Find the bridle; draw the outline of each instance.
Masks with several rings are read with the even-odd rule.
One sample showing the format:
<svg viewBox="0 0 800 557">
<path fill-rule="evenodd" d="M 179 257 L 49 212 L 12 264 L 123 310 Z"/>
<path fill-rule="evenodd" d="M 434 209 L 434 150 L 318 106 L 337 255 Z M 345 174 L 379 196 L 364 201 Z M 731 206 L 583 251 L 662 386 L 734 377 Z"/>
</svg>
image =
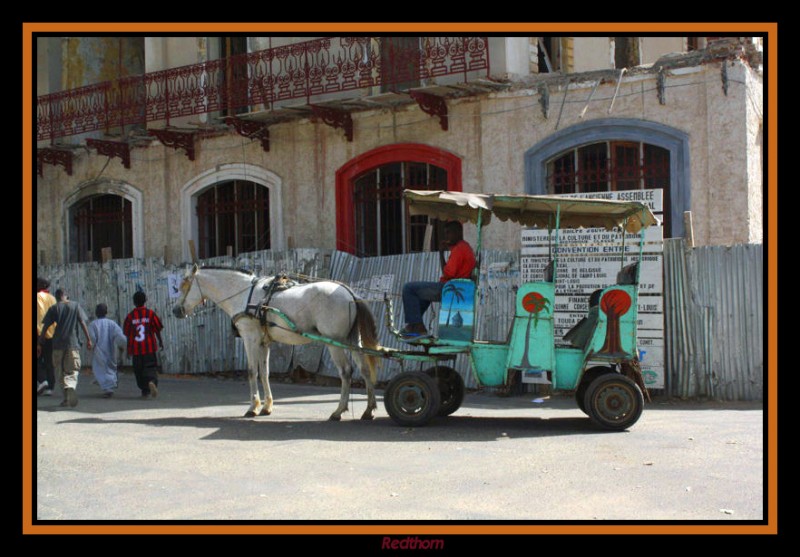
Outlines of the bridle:
<svg viewBox="0 0 800 557">
<path fill-rule="evenodd" d="M 191 275 L 184 278 L 179 288 L 182 293 L 182 297 L 180 301 L 180 307 L 183 308 L 185 304 L 187 296 L 191 289 L 193 282 L 196 283 L 200 296 L 200 301 L 198 305 L 206 304 L 207 297 L 204 295 L 197 275 L 199 271 L 199 267 L 196 263 L 193 267 Z"/>
<path fill-rule="evenodd" d="M 183 309 L 187 296 L 191 289 L 192 282 L 196 283 L 200 296 L 200 302 L 196 305 L 204 305 L 210 299 L 204 295 L 199 279 L 198 274 L 200 267 L 196 264 L 194 264 L 191 275 L 184 278 L 179 288 L 182 293 L 182 298 L 179 305 Z M 220 305 L 226 301 L 237 296 L 249 288 L 250 290 L 250 295 L 248 298 L 252 297 L 252 293 L 258 280 L 258 277 L 254 277 L 249 287 L 234 293 L 227 297 L 216 302 L 216 305 Z"/>
</svg>

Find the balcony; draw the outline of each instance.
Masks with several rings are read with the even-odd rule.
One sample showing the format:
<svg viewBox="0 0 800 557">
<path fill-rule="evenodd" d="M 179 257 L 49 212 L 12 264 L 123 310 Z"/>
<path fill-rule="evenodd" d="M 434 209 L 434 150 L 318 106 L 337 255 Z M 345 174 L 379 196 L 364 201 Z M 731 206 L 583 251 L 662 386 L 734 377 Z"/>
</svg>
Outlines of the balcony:
<svg viewBox="0 0 800 557">
<path fill-rule="evenodd" d="M 360 37 L 327 37 L 216 60 L 104 82 L 39 97 L 37 105 L 37 140 L 55 143 L 60 138 L 95 132 L 124 135 L 128 128 L 147 128 L 149 123 L 160 122 L 163 128 L 203 114 L 222 119 L 244 135 L 254 134 L 253 128 L 306 117 L 318 117 L 337 127 L 342 127 L 352 141 L 352 122 L 348 123 L 351 112 L 417 102 L 426 113 L 438 117 L 443 129 L 447 129 L 446 99 L 494 91 L 503 85 L 490 79 L 489 42 L 488 37 L 426 37 L 412 41 L 408 38 Z"/>
</svg>

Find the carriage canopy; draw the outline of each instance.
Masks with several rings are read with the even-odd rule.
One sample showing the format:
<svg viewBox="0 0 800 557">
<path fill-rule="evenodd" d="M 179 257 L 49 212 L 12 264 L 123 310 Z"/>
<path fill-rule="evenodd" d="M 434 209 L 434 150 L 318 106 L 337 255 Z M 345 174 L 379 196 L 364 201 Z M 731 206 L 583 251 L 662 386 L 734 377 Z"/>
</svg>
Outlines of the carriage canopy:
<svg viewBox="0 0 800 557">
<path fill-rule="evenodd" d="M 557 213 L 560 209 L 560 227 L 565 228 L 604 228 L 609 230 L 618 227 L 624 227 L 626 231 L 635 233 L 658 222 L 648 206 L 638 201 L 625 201 L 559 196 L 490 194 L 421 190 L 405 190 L 404 195 L 411 215 L 425 215 L 443 220 L 455 220 L 477 224 L 480 211 L 482 225 L 489 224 L 493 215 L 503 221 L 511 221 L 524 226 L 546 228 L 555 226 Z"/>
</svg>

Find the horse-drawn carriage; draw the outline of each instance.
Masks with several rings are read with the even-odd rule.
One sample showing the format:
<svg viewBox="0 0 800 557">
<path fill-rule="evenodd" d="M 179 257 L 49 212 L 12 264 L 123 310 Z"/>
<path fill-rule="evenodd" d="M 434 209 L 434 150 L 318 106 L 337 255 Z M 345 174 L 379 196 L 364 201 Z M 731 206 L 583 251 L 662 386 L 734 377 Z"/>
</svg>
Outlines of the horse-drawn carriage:
<svg viewBox="0 0 800 557">
<path fill-rule="evenodd" d="M 404 195 L 409 214 L 472 223 L 477 227 L 476 253 L 480 257 L 484 227 L 494 219 L 553 231 L 552 259 L 538 279 L 522 283 L 516 293 L 513 321 L 506 340 L 494 342 L 476 340 L 474 317 L 479 276 L 451 281 L 443 286 L 437 336 L 404 339 L 391 321 L 391 307 L 387 308 L 387 327 L 410 346 L 402 350 L 378 346 L 374 320 L 368 306 L 345 285 L 331 281 L 314 282 L 283 290 L 273 288 L 274 278 L 261 278 L 231 270 L 213 270 L 195 266 L 184 279 L 181 298 L 175 308 L 175 316 L 184 316 L 203 299 L 211 299 L 227 312 L 244 340 L 250 369 L 251 406 L 246 415 L 269 414 L 273 408 L 268 379 L 269 342 L 300 344 L 317 341 L 327 344 L 342 379 L 341 403 L 330 419 L 338 419 L 347 407 L 352 369 L 345 352 L 351 352 L 365 379 L 369 403 L 362 418 L 371 419 L 377 406 L 374 394 L 375 366 L 381 357 L 419 363 L 419 371 L 403 371 L 390 380 L 384 392 L 384 405 L 390 417 L 401 426 L 423 426 L 435 417 L 451 415 L 463 403 L 465 388 L 462 376 L 447 364 L 458 354 L 466 354 L 479 385 L 490 387 L 507 385 L 513 376 L 537 376 L 555 392 L 574 391 L 578 407 L 600 426 L 618 431 L 632 426 L 642 414 L 645 390 L 637 357 L 638 284 L 644 229 L 658 221 L 643 203 L 551 196 L 472 194 L 456 192 L 407 190 Z M 564 228 L 599 228 L 620 231 L 620 240 L 624 245 L 626 233 L 640 233 L 639 261 L 625 266 L 625 248 L 620 251 L 620 269 L 615 283 L 593 293 L 586 315 L 564 337 L 564 344 L 556 343 L 554 322 L 555 294 L 558 281 L 559 231 Z M 253 293 L 269 289 L 270 299 L 253 305 Z M 266 398 L 262 405 L 256 379 L 260 376 Z"/>
</svg>

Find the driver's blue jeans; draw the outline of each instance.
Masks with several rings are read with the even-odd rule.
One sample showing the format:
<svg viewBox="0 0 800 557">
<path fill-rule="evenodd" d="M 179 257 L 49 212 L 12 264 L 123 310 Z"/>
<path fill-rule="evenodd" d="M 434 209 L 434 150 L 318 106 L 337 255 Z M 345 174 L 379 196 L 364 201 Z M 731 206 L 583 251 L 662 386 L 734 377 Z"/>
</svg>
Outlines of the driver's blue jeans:
<svg viewBox="0 0 800 557">
<path fill-rule="evenodd" d="M 432 302 L 440 301 L 443 283 L 439 282 L 408 282 L 403 287 L 402 296 L 403 300 L 405 321 L 406 324 L 423 323 L 422 317 Z"/>
</svg>

